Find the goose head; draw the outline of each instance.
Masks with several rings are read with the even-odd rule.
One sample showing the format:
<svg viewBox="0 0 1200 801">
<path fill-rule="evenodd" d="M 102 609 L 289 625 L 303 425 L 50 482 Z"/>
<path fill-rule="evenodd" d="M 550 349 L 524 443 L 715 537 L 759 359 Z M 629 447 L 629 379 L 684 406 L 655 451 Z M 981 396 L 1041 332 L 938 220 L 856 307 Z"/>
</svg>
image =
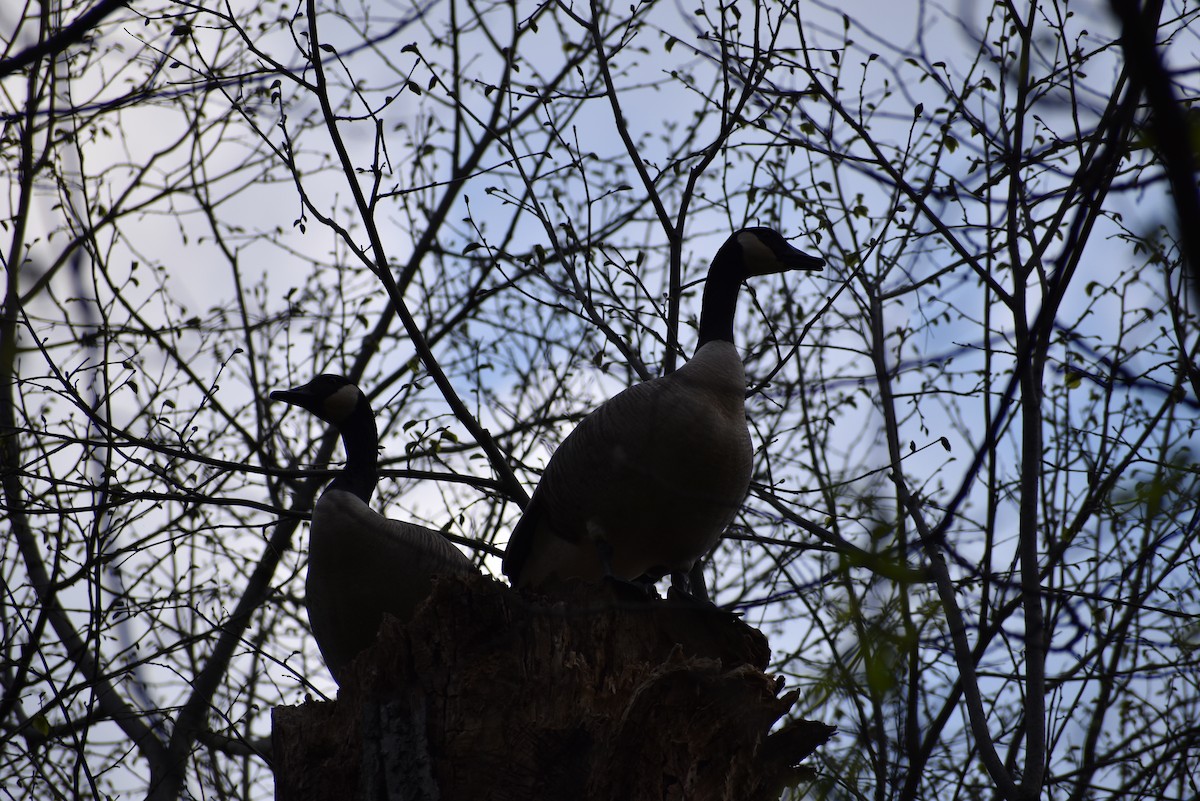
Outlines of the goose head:
<svg viewBox="0 0 1200 801">
<path fill-rule="evenodd" d="M 373 411 L 367 398 L 357 385 L 343 376 L 332 374 L 320 374 L 306 384 L 289 389 L 273 391 L 269 397 L 275 401 L 280 401 L 306 410 L 339 430 L 346 453 L 347 463 L 327 489 L 343 489 L 353 493 L 368 504 L 377 484 L 378 436 Z"/>
<path fill-rule="evenodd" d="M 793 270 L 820 271 L 825 263 L 823 259 L 807 254 L 791 245 L 778 231 L 767 227 L 748 227 L 735 232 L 726 242 L 714 261 L 725 259 L 742 267 L 743 278 L 780 273 Z"/>
<path fill-rule="evenodd" d="M 371 414 L 369 404 L 360 389 L 352 382 L 343 376 L 332 374 L 320 374 L 305 384 L 291 389 L 274 391 L 269 394 L 272 400 L 279 401 L 305 409 L 319 418 L 340 428 L 357 414 L 363 413 L 360 404 L 366 406 L 367 413 Z"/>
<path fill-rule="evenodd" d="M 700 345 L 715 341 L 733 342 L 733 324 L 738 294 L 742 283 L 751 278 L 796 270 L 817 271 L 823 269 L 824 259 L 807 254 L 791 245 L 779 232 L 767 227 L 747 227 L 733 233 L 719 249 L 711 264 L 704 288 L 700 324 Z"/>
</svg>

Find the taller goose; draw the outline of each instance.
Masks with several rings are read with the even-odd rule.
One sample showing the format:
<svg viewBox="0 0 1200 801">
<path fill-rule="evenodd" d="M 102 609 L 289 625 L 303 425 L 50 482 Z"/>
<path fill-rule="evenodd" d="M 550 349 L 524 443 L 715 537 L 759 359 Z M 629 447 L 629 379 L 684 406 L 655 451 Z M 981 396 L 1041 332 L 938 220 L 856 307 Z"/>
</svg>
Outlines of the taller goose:
<svg viewBox="0 0 1200 801">
<path fill-rule="evenodd" d="M 626 580 L 683 575 L 715 545 L 747 495 L 752 468 L 752 449 L 744 408 L 746 380 L 742 361 L 733 341 L 735 311 L 741 284 L 749 278 L 795 270 L 820 270 L 824 262 L 793 247 L 774 229 L 753 226 L 733 233 L 713 258 L 703 291 L 698 347 L 692 359 L 674 373 L 632 386 L 602 404 L 580 423 L 551 457 L 540 482 L 511 536 L 502 568 L 514 587 L 534 587 L 570 578 L 597 581 L 607 575 Z M 702 581 L 692 593 L 705 597 Z"/>
<path fill-rule="evenodd" d="M 471 560 L 437 532 L 415 524 L 385 518 L 368 506 L 378 483 L 378 435 L 371 404 L 359 388 L 345 377 L 323 373 L 302 386 L 272 392 L 269 398 L 303 408 L 339 429 L 346 454 L 346 464 L 315 503 L 310 530 L 309 562 L 306 580 L 306 605 L 312 631 L 329 671 L 340 685 L 348 665 L 358 653 L 374 642 L 385 611 L 407 621 L 430 593 L 434 575 L 474 572 Z"/>
</svg>

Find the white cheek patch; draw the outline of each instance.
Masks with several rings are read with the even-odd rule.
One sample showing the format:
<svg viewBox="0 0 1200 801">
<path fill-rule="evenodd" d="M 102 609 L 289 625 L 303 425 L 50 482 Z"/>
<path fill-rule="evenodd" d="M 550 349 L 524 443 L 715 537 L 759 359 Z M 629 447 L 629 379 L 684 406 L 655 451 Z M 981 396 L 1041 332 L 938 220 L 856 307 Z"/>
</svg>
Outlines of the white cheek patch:
<svg viewBox="0 0 1200 801">
<path fill-rule="evenodd" d="M 753 233 L 744 231 L 738 234 L 738 242 L 741 247 L 747 274 L 752 275 L 759 275 L 777 272 L 781 271 L 781 266 L 776 255 L 773 250 L 763 243 L 759 237 Z"/>
<path fill-rule="evenodd" d="M 338 422 L 348 419 L 357 406 L 360 391 L 353 385 L 346 385 L 326 398 L 323 404 L 324 411 L 330 421 Z"/>
</svg>

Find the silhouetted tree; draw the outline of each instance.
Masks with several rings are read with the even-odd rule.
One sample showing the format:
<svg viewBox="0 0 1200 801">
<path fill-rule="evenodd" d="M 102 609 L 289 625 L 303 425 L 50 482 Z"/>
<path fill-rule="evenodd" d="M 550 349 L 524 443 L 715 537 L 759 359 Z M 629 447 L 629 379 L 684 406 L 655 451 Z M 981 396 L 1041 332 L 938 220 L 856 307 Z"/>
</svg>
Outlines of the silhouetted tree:
<svg viewBox="0 0 1200 801">
<path fill-rule="evenodd" d="M 694 349 L 699 280 L 727 232 L 748 222 L 774 225 L 829 262 L 821 275 L 773 278 L 743 303 L 737 327 L 754 393 L 747 401 L 758 461 L 750 500 L 706 571 L 716 598 L 771 638 L 771 671 L 801 693 L 793 715 L 835 723 L 842 734 L 818 754 L 819 779 L 795 792 L 833 798 L 1188 796 L 1198 731 L 1196 469 L 1196 327 L 1145 78 L 1134 76 L 1110 10 L 1044 2 L 941 8 L 915 3 L 847 15 L 825 4 L 476 4 L 51 2 L 0 8 L 4 296 L 0 327 L 0 490 L 8 537 L 0 538 L 0 785 L 30 797 L 270 797 L 269 710 L 333 693 L 301 609 L 307 512 L 338 451 L 333 431 L 264 402 L 268 391 L 332 370 L 359 380 L 378 409 L 385 471 L 377 507 L 448 532 L 493 575 L 511 523 L 554 446 L 603 397 L 679 365 Z M 1194 6 L 1136 7 L 1178 103 L 1196 95 Z"/>
</svg>

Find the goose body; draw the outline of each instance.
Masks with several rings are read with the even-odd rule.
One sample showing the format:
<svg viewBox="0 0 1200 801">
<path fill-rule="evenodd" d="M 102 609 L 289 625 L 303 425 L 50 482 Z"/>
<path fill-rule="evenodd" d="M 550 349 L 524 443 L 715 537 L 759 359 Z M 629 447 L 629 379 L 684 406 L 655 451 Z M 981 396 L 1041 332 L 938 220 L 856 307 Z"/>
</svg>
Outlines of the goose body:
<svg viewBox="0 0 1200 801">
<path fill-rule="evenodd" d="M 514 530 L 505 555 L 504 571 L 515 587 L 532 587 L 569 578 L 597 581 L 607 575 L 626 580 L 686 574 L 716 543 L 739 509 L 747 493 L 752 469 L 752 448 L 744 410 L 746 382 L 742 360 L 733 341 L 733 321 L 739 287 L 747 277 L 797 269 L 818 270 L 823 262 L 794 248 L 772 229 L 752 228 L 735 232 L 717 253 L 706 281 L 700 325 L 700 344 L 692 360 L 675 372 L 625 389 L 586 417 L 553 454 L 526 510 Z M 701 582 L 691 589 L 703 598 L 704 589 Z"/>
<path fill-rule="evenodd" d="M 346 465 L 315 503 L 310 530 L 309 564 L 306 579 L 306 605 L 311 628 L 329 671 L 340 685 L 347 665 L 361 651 L 373 643 L 385 612 L 407 621 L 429 595 L 435 575 L 468 573 L 476 570 L 468 558 L 438 532 L 416 524 L 388 519 L 370 508 L 369 503 L 377 483 L 377 432 L 370 404 L 360 389 L 344 377 L 325 374 L 302 386 L 271 393 L 271 398 L 304 408 L 339 429 L 347 455 Z"/>
</svg>

